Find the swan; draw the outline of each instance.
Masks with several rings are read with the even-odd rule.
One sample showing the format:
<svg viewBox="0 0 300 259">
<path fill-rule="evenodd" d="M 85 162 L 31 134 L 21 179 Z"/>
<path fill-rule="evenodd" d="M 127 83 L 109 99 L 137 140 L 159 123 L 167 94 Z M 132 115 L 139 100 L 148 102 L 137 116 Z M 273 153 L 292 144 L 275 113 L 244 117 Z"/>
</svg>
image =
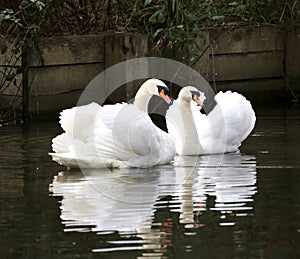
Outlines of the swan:
<svg viewBox="0 0 300 259">
<path fill-rule="evenodd" d="M 101 106 L 94 102 L 90 104 L 63 110 L 60 115 L 60 125 L 65 132 L 52 139 L 52 148 L 53 152 L 49 153 L 54 161 L 69 168 L 117 168 L 136 167 L 145 168 L 163 164 L 168 164 L 174 157 L 176 153 L 175 145 L 174 141 L 167 132 L 163 131 L 154 124 L 148 114 L 148 107 L 154 96 L 170 105 L 171 101 L 168 95 L 169 89 L 163 82 L 157 79 L 150 79 L 143 83 L 136 94 L 133 104 L 121 103 Z"/>
<path fill-rule="evenodd" d="M 225 92 L 219 91 L 215 97 L 216 105 L 212 111 L 207 115 L 201 113 L 200 111 L 205 100 L 205 95 L 195 87 L 191 86 L 187 86 L 182 88 L 179 93 L 178 97 L 170 108 L 167 113 L 167 125 L 169 132 L 175 139 L 176 151 L 178 155 L 190 155 L 213 154 L 231 152 L 237 151 L 240 146 L 242 141 L 246 139 L 253 129 L 255 124 L 256 118 L 255 113 L 249 101 L 242 95 L 236 92 L 227 91 Z"/>
</svg>

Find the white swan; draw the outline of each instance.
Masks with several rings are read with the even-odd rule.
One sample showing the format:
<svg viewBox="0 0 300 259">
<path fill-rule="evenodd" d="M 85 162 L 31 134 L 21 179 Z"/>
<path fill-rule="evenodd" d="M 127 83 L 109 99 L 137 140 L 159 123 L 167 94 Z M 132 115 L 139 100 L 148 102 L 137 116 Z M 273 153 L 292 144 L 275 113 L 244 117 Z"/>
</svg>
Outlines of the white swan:
<svg viewBox="0 0 300 259">
<path fill-rule="evenodd" d="M 60 123 L 62 128 L 65 132 L 52 140 L 52 148 L 54 152 L 50 154 L 55 161 L 62 165 L 72 168 L 102 168 L 106 167 L 113 168 L 136 167 L 144 168 L 162 164 L 167 164 L 173 159 L 176 153 L 174 141 L 168 134 L 154 125 L 147 113 L 147 109 L 150 101 L 155 96 L 161 96 L 164 100 L 170 104 L 171 100 L 168 96 L 168 87 L 161 81 L 157 79 L 150 79 L 143 83 L 137 93 L 133 104 L 122 103 L 101 106 L 96 103 L 92 103 L 87 105 L 76 107 L 62 111 L 60 117 Z"/>
<path fill-rule="evenodd" d="M 167 112 L 167 125 L 170 133 L 175 139 L 177 155 L 192 155 L 222 153 L 237 151 L 242 142 L 250 133 L 254 127 L 256 119 L 255 114 L 249 101 L 239 93 L 228 91 L 224 93 L 220 91 L 215 97 L 216 105 L 212 111 L 207 115 L 200 113 L 202 103 L 199 98 L 205 99 L 204 94 L 196 88 L 192 86 L 182 88 L 177 99 Z"/>
</svg>

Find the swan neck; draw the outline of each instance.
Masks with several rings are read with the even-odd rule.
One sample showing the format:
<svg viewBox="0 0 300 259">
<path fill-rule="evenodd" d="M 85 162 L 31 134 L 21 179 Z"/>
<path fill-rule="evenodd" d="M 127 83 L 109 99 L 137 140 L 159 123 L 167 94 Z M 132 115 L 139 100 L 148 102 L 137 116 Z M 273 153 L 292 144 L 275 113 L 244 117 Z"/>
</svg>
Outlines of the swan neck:
<svg viewBox="0 0 300 259">
<path fill-rule="evenodd" d="M 184 138 L 182 149 L 183 154 L 197 154 L 199 147 L 199 139 L 197 129 L 196 127 L 190 102 L 184 100 L 180 100 L 179 102 L 181 115 L 183 126 L 183 140 Z"/>
<path fill-rule="evenodd" d="M 137 108 L 146 113 L 147 113 L 148 104 L 151 98 L 151 96 L 147 95 L 136 95 L 134 102 L 134 104 Z"/>
<path fill-rule="evenodd" d="M 185 100 L 181 99 L 178 100 L 179 103 L 179 107 L 181 107 L 181 112 L 185 113 L 186 114 L 192 114 L 191 105 L 191 103 Z M 187 116 L 184 116 L 184 118 L 187 118 Z"/>
</svg>

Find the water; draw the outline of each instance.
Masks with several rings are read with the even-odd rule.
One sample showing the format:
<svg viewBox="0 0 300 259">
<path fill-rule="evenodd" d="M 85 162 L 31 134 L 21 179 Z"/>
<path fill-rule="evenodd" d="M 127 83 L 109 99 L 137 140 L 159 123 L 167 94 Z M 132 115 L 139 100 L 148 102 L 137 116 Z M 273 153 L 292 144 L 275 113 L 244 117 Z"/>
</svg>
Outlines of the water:
<svg viewBox="0 0 300 259">
<path fill-rule="evenodd" d="M 53 162 L 47 154 L 50 150 L 51 138 L 61 132 L 57 122 L 47 123 L 35 123 L 26 129 L 6 127 L 0 128 L 0 203 L 1 207 L 0 214 L 0 254 L 1 258 L 89 258 L 93 257 L 110 258 L 299 258 L 300 214 L 300 182 L 299 172 L 300 166 L 299 145 L 300 115 L 298 108 L 273 111 L 267 110 L 257 110 L 258 120 L 254 131 L 243 144 L 240 153 L 209 156 L 176 158 L 173 166 L 169 165 L 148 169 L 107 170 L 69 171 Z"/>
</svg>

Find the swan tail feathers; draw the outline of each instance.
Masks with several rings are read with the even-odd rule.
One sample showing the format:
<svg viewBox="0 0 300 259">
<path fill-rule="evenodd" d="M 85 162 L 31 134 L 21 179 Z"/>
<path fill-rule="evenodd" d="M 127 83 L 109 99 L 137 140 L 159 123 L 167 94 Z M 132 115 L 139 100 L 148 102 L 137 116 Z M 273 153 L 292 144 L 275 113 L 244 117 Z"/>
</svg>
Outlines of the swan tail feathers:
<svg viewBox="0 0 300 259">
<path fill-rule="evenodd" d="M 95 120 L 96 114 L 100 111 L 101 107 L 101 106 L 94 102 L 87 105 L 80 106 L 71 108 L 72 109 L 67 109 L 63 110 L 60 114 L 60 124 L 63 130 L 75 138 L 79 138 L 83 140 L 83 138 L 85 138 L 89 135 L 89 131 L 91 127 L 92 127 Z"/>
<path fill-rule="evenodd" d="M 65 133 L 61 134 L 52 139 L 52 150 L 56 153 L 65 153 L 69 152 L 69 148 L 72 144 L 73 146 L 73 140 L 72 135 L 71 137 L 68 133 Z"/>
<path fill-rule="evenodd" d="M 231 143 L 238 147 L 243 140 L 250 134 L 254 127 L 256 119 L 254 111 L 250 102 L 242 95 L 236 92 L 227 91 L 225 92 L 219 92 L 215 98 L 219 108 L 220 108 L 222 115 L 219 119 L 223 120 L 225 127 L 225 132 L 227 141 L 227 145 Z"/>
</svg>

